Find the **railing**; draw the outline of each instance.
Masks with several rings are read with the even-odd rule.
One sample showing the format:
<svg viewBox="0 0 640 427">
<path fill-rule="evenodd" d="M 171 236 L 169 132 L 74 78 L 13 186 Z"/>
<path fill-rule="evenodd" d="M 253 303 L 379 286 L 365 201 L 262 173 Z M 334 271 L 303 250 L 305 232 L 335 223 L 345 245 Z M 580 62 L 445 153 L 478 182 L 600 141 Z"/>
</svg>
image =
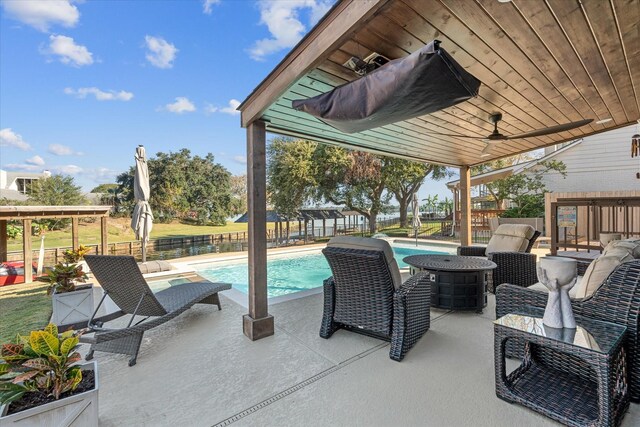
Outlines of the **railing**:
<svg viewBox="0 0 640 427">
<path fill-rule="evenodd" d="M 620 233 L 623 238 L 640 237 L 640 197 L 620 197 L 613 198 L 559 199 L 551 204 L 551 253 L 555 255 L 560 250 L 572 250 L 601 251 L 600 238 L 600 233 Z"/>
<path fill-rule="evenodd" d="M 197 254 L 238 251 L 247 251 L 248 231 L 213 234 L 151 239 L 147 245 L 147 253 L 148 259 L 168 259 Z M 313 226 L 309 220 L 305 235 L 304 222 L 301 223 L 302 229 L 298 229 L 298 223 L 293 221 L 289 223 L 289 235 L 287 239 L 286 224 L 282 224 L 282 230 L 268 229 L 266 237 L 269 247 L 297 245 L 311 243 L 320 238 L 329 238 L 339 234 L 351 234 L 368 233 L 368 227 L 363 229 L 361 224 L 350 227 L 327 219 L 325 226 Z M 141 260 L 142 249 L 141 241 L 130 241 L 109 243 L 107 247 L 108 253 L 112 255 L 131 255 Z M 48 248 L 44 250 L 44 265 L 49 266 L 62 261 L 65 250 L 71 249 L 71 246 L 64 247 Z M 378 228 L 388 227 L 400 223 L 398 218 L 377 221 Z M 10 251 L 7 255 L 7 261 L 18 261 L 23 259 L 23 251 Z M 90 250 L 89 254 L 100 254 L 100 244 L 85 244 Z M 38 260 L 39 250 L 32 250 L 33 259 Z"/>
<path fill-rule="evenodd" d="M 491 229 L 488 221 L 492 218 L 498 218 L 505 210 L 494 209 L 488 210 L 489 209 L 481 210 L 471 210 L 471 232 L 472 242 L 477 243 L 487 243 L 491 237 Z M 459 229 L 461 221 L 461 211 L 456 211 L 455 235 L 459 237 Z"/>
</svg>

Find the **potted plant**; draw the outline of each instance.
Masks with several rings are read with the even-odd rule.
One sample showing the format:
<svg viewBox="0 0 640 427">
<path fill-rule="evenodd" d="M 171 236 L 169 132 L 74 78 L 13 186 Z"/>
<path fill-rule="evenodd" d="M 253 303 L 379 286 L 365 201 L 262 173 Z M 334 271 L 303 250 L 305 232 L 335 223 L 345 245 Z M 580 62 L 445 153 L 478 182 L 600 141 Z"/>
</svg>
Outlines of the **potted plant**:
<svg viewBox="0 0 640 427">
<path fill-rule="evenodd" d="M 88 284 L 81 286 L 77 286 L 77 283 L 83 283 L 88 279 L 81 265 L 73 263 L 57 263 L 49 272 L 45 280 L 49 282 L 48 294 L 52 296 L 53 310 L 52 322 L 58 325 L 69 324 L 73 324 L 89 320 L 94 310 L 93 289 L 92 285 Z"/>
<path fill-rule="evenodd" d="M 79 342 L 79 333 L 70 330 L 59 335 L 56 325 L 50 324 L 43 330 L 33 331 L 27 336 L 18 336 L 15 342 L 1 345 L 0 354 L 0 426 L 13 426 L 17 427 L 42 425 L 53 426 L 98 426 L 98 386 L 96 362 L 77 364 L 82 358 L 76 350 Z"/>
<path fill-rule="evenodd" d="M 84 256 L 92 250 L 88 246 L 81 245 L 76 249 L 69 249 L 64 251 L 63 256 L 64 262 L 68 264 L 78 264 L 82 267 L 85 272 L 90 272 L 87 264 L 84 260 Z"/>
</svg>

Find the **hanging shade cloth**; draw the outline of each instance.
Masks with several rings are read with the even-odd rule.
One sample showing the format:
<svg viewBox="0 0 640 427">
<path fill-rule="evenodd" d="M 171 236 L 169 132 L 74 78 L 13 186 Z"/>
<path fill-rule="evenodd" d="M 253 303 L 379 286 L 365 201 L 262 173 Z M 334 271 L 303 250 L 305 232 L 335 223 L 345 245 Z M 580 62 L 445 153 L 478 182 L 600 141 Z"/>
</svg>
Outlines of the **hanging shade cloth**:
<svg viewBox="0 0 640 427">
<path fill-rule="evenodd" d="M 144 147 L 139 145 L 136 149 L 135 162 L 136 165 L 134 179 L 134 196 L 136 204 L 132 216 L 131 226 L 135 233 L 137 239 L 142 241 L 143 247 L 143 261 L 146 261 L 146 252 L 145 250 L 153 224 L 153 215 L 149 204 L 150 192 L 149 176 Z"/>
<path fill-rule="evenodd" d="M 481 82 L 461 67 L 445 50 L 439 47 L 440 41 L 435 40 L 407 57 L 394 60 L 359 79 L 312 98 L 292 101 L 292 106 L 295 110 L 307 112 L 344 133 L 355 133 L 434 112 L 457 104 L 477 95 Z"/>
</svg>

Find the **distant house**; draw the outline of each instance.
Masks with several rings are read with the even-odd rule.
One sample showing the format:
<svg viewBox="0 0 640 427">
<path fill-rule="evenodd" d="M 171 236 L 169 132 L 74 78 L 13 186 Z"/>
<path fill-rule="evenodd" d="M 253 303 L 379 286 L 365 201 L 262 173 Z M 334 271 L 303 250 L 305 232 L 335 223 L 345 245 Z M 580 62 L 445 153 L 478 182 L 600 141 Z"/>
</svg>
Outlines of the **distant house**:
<svg viewBox="0 0 640 427">
<path fill-rule="evenodd" d="M 52 176 L 50 172 L 46 170 L 40 173 L 15 172 L 11 172 L 0 170 L 0 198 L 5 198 L 9 200 L 22 201 L 27 200 L 30 187 L 33 182 L 43 178 L 46 178 Z"/>
<path fill-rule="evenodd" d="M 640 157 L 631 158 L 631 136 L 638 132 L 635 125 L 587 137 L 564 144 L 545 148 L 544 156 L 535 160 L 482 174 L 471 176 L 471 182 L 476 206 L 487 199 L 485 184 L 514 174 L 525 173 L 534 168 L 543 160 L 553 160 L 562 161 L 566 166 L 566 178 L 554 171 L 547 174 L 544 178 L 545 185 L 550 192 L 566 193 L 581 192 L 587 192 L 632 191 L 640 189 L 640 181 L 636 174 L 640 172 Z M 445 184 L 456 195 L 459 184 L 459 179 Z"/>
</svg>

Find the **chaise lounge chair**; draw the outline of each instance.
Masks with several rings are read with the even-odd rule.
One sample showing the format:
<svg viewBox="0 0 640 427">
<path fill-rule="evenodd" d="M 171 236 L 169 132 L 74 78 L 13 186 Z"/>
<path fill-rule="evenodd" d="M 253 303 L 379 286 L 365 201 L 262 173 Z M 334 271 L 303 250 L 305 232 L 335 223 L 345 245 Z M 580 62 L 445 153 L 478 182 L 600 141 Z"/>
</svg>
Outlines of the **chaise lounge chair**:
<svg viewBox="0 0 640 427">
<path fill-rule="evenodd" d="M 430 286 L 427 274 L 423 273 L 413 276 L 402 284 L 400 273 L 391 248 L 388 242 L 378 239 L 340 236 L 332 238 L 323 252 L 331 268 L 333 276 L 324 281 L 324 310 L 320 334 L 321 338 L 329 339 L 335 331 L 341 328 L 371 336 L 391 342 L 390 358 L 400 362 L 405 355 L 430 327 Z"/>
<path fill-rule="evenodd" d="M 91 343 L 91 347 L 86 359 L 91 360 L 95 350 L 130 355 L 129 366 L 135 365 L 138 353 L 144 332 L 174 318 L 197 303 L 217 305 L 219 310 L 221 309 L 218 292 L 232 288 L 230 284 L 214 283 L 207 281 L 188 283 L 170 287 L 154 294 L 146 282 L 137 264 L 132 256 L 112 256 L 86 255 L 85 259 L 93 274 L 104 290 L 104 294 L 100 302 L 88 324 L 88 333 L 94 333 L 94 337 L 82 336 L 81 342 Z M 99 318 L 95 317 L 107 294 L 121 310 Z M 126 327 L 116 329 L 104 329 L 104 323 L 129 314 L 131 318 Z M 136 316 L 143 316 L 142 320 L 133 323 Z"/>
</svg>

